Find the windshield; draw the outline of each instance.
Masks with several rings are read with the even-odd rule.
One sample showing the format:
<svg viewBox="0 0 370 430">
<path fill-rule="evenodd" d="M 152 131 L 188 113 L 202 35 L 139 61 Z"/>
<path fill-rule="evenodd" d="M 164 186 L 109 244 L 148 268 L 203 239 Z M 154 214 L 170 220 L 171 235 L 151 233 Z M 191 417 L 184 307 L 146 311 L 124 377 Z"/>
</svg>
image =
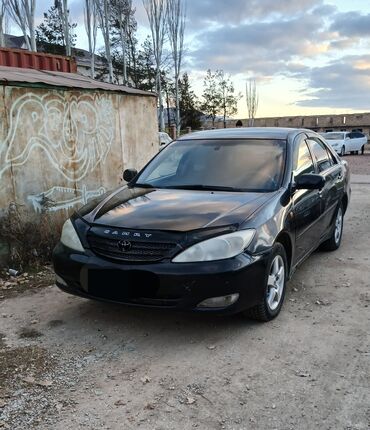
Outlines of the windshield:
<svg viewBox="0 0 370 430">
<path fill-rule="evenodd" d="M 280 140 L 187 140 L 179 141 L 169 145 L 156 157 L 149 164 L 139 176 L 133 185 L 162 188 L 207 189 L 234 191 L 274 191 L 280 188 L 284 171 L 286 146 L 286 141 Z"/>
<path fill-rule="evenodd" d="M 342 133 L 328 133 L 321 135 L 327 140 L 343 140 L 344 138 L 344 134 Z"/>
</svg>

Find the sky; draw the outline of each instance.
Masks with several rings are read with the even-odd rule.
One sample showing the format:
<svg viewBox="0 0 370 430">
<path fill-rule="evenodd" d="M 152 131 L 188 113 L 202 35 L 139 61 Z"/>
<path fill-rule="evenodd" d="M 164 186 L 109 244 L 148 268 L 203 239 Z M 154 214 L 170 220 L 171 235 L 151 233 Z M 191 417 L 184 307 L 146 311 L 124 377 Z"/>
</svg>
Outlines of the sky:
<svg viewBox="0 0 370 430">
<path fill-rule="evenodd" d="M 230 75 L 237 91 L 245 96 L 239 101 L 237 118 L 246 118 L 245 86 L 248 79 L 255 79 L 258 87 L 259 99 L 258 117 L 272 116 L 346 113 L 370 111 L 370 0 L 187 0 L 186 53 L 183 70 L 188 72 L 194 89 L 200 97 L 202 90 L 202 83 L 207 69 L 222 69 Z M 77 23 L 77 47 L 86 48 L 87 44 L 83 21 L 83 0 L 70 0 L 71 20 Z M 148 22 L 141 0 L 133 0 L 139 29 L 139 37 L 142 41 L 149 33 Z M 42 20 L 42 12 L 52 4 L 52 0 L 37 0 L 37 21 Z"/>
</svg>

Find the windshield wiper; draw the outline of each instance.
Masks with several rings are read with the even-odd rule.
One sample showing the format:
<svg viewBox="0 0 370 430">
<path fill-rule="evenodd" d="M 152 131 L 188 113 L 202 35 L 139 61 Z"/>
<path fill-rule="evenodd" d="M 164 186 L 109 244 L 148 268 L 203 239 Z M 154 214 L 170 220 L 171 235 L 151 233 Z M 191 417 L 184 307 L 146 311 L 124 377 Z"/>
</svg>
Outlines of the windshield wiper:
<svg viewBox="0 0 370 430">
<path fill-rule="evenodd" d="M 218 191 L 231 191 L 238 192 L 236 191 L 241 191 L 243 190 L 237 188 L 225 186 L 215 186 L 211 185 L 195 184 L 182 184 L 184 185 L 178 184 L 180 185 L 173 185 L 165 187 L 167 188 L 172 189 L 176 189 L 197 190 Z"/>
<path fill-rule="evenodd" d="M 135 183 L 130 186 L 132 187 L 149 188 L 157 188 L 157 187 L 151 184 L 147 183 Z"/>
</svg>

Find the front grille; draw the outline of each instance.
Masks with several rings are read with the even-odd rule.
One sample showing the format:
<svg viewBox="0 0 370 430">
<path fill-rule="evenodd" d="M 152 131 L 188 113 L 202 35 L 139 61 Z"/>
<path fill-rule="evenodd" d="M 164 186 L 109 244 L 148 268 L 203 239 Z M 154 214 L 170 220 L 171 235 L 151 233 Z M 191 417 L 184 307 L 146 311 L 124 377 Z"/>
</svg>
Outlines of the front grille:
<svg viewBox="0 0 370 430">
<path fill-rule="evenodd" d="M 158 242 L 130 241 L 131 249 L 123 252 L 119 247 L 120 239 L 107 238 L 89 233 L 87 237 L 91 250 L 97 255 L 110 259 L 131 262 L 155 262 L 171 256 L 176 247 L 176 243 Z"/>
</svg>

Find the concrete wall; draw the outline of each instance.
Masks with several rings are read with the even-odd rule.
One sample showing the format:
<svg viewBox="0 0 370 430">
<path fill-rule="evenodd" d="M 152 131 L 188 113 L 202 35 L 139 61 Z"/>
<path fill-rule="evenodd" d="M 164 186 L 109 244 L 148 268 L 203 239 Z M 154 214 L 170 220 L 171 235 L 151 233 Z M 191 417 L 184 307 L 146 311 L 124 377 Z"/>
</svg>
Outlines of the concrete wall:
<svg viewBox="0 0 370 430">
<path fill-rule="evenodd" d="M 155 97 L 135 96 L 103 91 L 84 91 L 0 86 L 0 212 L 7 208 L 11 202 L 16 202 L 25 206 L 36 217 L 48 200 L 49 210 L 55 214 L 56 219 L 62 221 L 76 208 L 89 200 L 122 183 L 122 170 L 128 167 L 141 168 L 158 150 L 158 130 Z"/>
</svg>

